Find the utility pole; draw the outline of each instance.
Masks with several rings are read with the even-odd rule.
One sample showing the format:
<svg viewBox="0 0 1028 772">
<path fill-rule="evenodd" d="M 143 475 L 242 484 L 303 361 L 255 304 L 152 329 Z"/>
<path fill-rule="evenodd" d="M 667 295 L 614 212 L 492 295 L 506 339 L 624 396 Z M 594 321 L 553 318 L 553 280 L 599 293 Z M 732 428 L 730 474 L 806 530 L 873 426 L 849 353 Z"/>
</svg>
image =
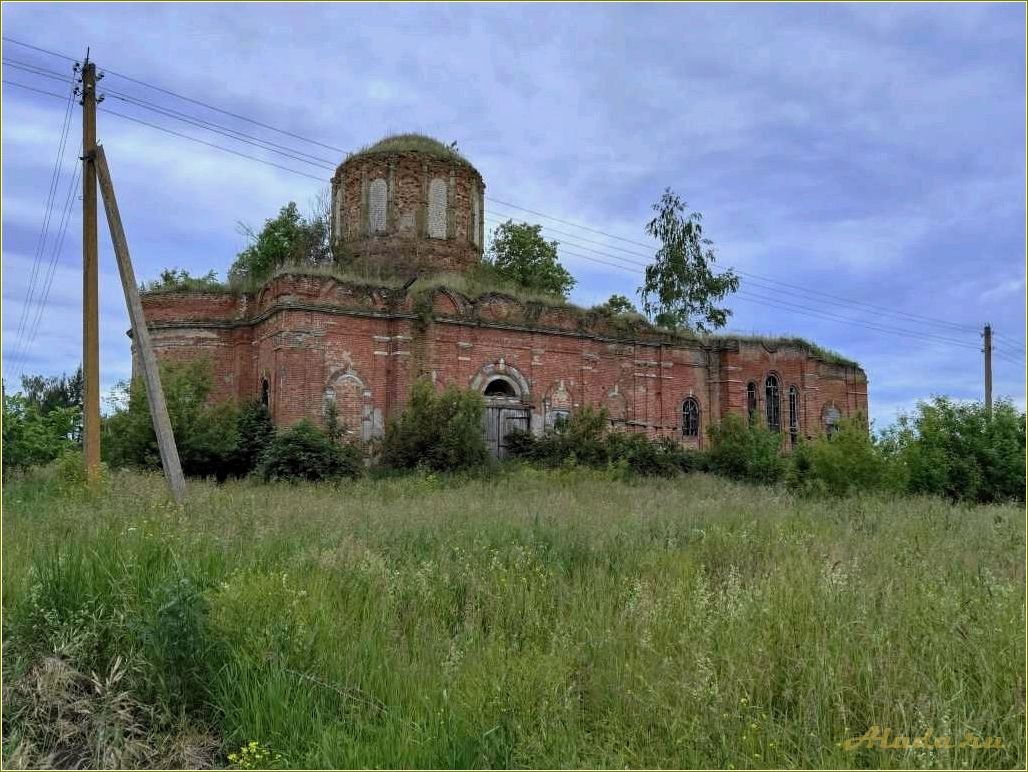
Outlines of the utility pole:
<svg viewBox="0 0 1028 772">
<path fill-rule="evenodd" d="M 89 61 L 88 49 L 81 79 L 82 87 L 83 126 L 82 130 L 83 238 L 83 442 L 86 478 L 94 481 L 98 478 L 100 465 L 99 335 L 97 208 L 97 190 L 95 161 L 96 137 L 96 75 L 95 64 Z"/>
<path fill-rule="evenodd" d="M 133 341 L 139 353 L 143 371 L 145 387 L 164 472 L 173 496 L 181 504 L 185 495 L 185 483 L 162 388 L 157 361 L 145 319 L 112 181 L 103 148 L 99 146 L 95 151 L 95 163 L 109 227 L 131 322 Z"/>
<path fill-rule="evenodd" d="M 992 330 L 990 324 L 985 324 L 983 333 L 984 341 L 984 369 L 985 403 L 986 415 L 990 420 L 992 417 L 993 408 L 992 391 Z"/>
</svg>

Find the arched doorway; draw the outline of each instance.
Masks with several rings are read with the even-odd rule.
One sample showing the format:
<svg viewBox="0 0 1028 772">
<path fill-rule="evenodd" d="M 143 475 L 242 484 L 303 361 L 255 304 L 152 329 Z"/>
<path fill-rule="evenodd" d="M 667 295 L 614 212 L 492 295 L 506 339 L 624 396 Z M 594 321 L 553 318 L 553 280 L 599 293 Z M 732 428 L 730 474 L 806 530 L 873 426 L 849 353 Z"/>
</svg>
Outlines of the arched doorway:
<svg viewBox="0 0 1028 772">
<path fill-rule="evenodd" d="M 507 440 L 512 431 L 530 431 L 530 407 L 525 401 L 525 386 L 518 373 L 498 372 L 494 369 L 487 373 L 482 373 L 472 384 L 480 389 L 486 404 L 483 416 L 483 433 L 487 448 L 494 457 L 500 459 L 506 458 L 509 454 Z"/>
</svg>

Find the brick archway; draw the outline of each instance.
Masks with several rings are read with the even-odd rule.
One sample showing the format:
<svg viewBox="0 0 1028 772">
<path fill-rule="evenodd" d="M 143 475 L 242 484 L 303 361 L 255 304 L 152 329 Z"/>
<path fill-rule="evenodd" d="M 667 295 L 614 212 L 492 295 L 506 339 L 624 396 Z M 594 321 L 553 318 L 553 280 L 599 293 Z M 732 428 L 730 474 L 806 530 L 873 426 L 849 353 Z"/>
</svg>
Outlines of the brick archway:
<svg viewBox="0 0 1028 772">
<path fill-rule="evenodd" d="M 508 364 L 502 358 L 497 362 L 483 365 L 471 380 L 469 388 L 482 394 L 490 382 L 498 379 L 505 381 L 511 385 L 518 399 L 524 403 L 529 403 L 531 394 L 529 382 L 516 368 Z"/>
<path fill-rule="evenodd" d="M 365 441 L 369 439 L 372 431 L 373 411 L 372 394 L 355 370 L 351 366 L 335 371 L 329 378 L 323 391 L 323 406 L 326 411 L 330 402 L 334 403 L 338 420 L 344 431 Z"/>
</svg>

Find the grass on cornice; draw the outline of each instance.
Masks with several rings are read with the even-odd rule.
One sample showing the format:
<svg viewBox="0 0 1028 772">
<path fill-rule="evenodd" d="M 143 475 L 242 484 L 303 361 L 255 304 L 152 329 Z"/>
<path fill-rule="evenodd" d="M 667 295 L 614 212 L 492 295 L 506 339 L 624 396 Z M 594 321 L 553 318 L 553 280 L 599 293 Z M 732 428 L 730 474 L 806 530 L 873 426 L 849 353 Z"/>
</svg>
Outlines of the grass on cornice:
<svg viewBox="0 0 1028 772">
<path fill-rule="evenodd" d="M 348 156 L 347 160 L 368 155 L 413 152 L 421 153 L 445 160 L 456 161 L 471 166 L 470 161 L 454 148 L 432 137 L 418 133 L 403 133 L 388 136 L 374 143 L 361 148 Z"/>
</svg>

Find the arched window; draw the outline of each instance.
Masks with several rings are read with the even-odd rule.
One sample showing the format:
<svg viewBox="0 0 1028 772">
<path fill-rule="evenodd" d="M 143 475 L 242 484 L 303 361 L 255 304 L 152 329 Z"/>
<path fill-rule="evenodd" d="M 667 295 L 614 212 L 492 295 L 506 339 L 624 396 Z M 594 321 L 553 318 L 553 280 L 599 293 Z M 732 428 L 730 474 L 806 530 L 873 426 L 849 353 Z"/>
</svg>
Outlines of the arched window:
<svg viewBox="0 0 1028 772">
<path fill-rule="evenodd" d="M 798 389 L 795 385 L 791 385 L 788 392 L 789 416 L 789 430 L 791 445 L 795 446 L 798 440 L 799 422 L 799 393 Z"/>
<path fill-rule="evenodd" d="M 781 428 L 780 419 L 780 403 L 779 382 L 777 376 L 772 374 L 767 376 L 765 383 L 766 410 L 767 428 L 772 431 L 779 432 Z"/>
<path fill-rule="evenodd" d="M 826 433 L 830 438 L 834 434 L 837 429 L 837 425 L 841 417 L 841 412 L 833 404 L 825 405 L 822 415 L 823 422 Z"/>
<path fill-rule="evenodd" d="M 447 182 L 441 178 L 436 178 L 431 181 L 429 188 L 428 213 L 428 236 L 432 238 L 438 238 L 442 239 L 447 237 Z"/>
<path fill-rule="evenodd" d="M 699 437 L 700 414 L 698 402 L 695 398 L 689 397 L 684 401 L 682 409 L 682 433 L 683 437 Z"/>
<path fill-rule="evenodd" d="M 747 385 L 747 396 L 746 400 L 747 414 L 748 418 L 751 423 L 756 420 L 757 404 L 757 390 L 754 382 L 749 382 Z"/>
<path fill-rule="evenodd" d="M 264 378 L 261 382 L 261 394 L 260 399 L 261 403 L 265 408 L 269 408 L 270 396 L 270 387 L 268 379 Z"/>
<path fill-rule="evenodd" d="M 381 177 L 371 183 L 369 191 L 369 229 L 372 234 L 384 233 L 386 231 L 388 194 L 387 181 Z"/>
</svg>

